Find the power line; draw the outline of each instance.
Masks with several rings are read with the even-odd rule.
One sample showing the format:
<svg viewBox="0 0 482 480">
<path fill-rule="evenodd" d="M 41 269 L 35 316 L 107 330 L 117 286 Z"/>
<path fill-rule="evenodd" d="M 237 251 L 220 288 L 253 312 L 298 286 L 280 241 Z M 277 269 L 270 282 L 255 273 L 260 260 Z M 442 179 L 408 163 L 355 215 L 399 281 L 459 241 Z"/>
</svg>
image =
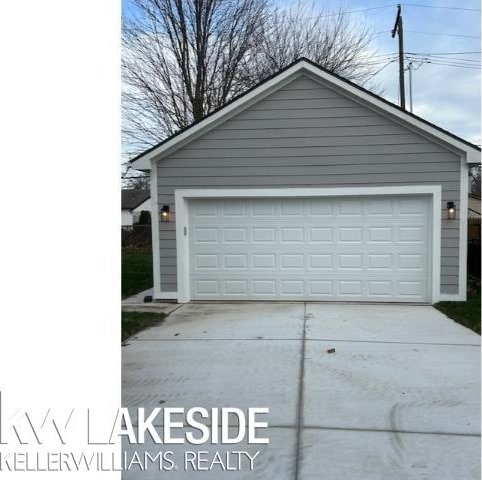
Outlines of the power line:
<svg viewBox="0 0 482 480">
<path fill-rule="evenodd" d="M 479 54 L 482 52 L 449 52 L 445 53 L 441 52 L 440 53 L 416 52 L 405 52 L 406 55 L 416 56 L 423 57 L 428 57 L 436 59 L 445 60 L 454 60 L 459 62 L 476 63 L 480 63 L 480 59 L 472 59 L 468 58 L 452 57 L 453 55 Z M 373 63 L 378 62 L 382 62 L 394 57 L 394 56 L 398 55 L 397 51 L 392 53 L 382 54 L 378 54 L 370 56 L 366 61 Z"/>
<path fill-rule="evenodd" d="M 375 65 L 384 63 L 389 60 L 395 57 L 397 55 L 393 54 L 395 55 L 391 55 L 385 58 L 378 58 L 368 57 L 364 59 L 365 65 Z"/>
<path fill-rule="evenodd" d="M 459 65 L 474 68 L 480 68 L 481 64 L 470 64 L 468 63 L 458 62 L 454 60 L 444 60 L 435 58 L 419 57 L 413 57 L 409 56 L 408 59 L 413 60 L 424 60 L 425 62 L 442 63 L 448 64 Z"/>
<path fill-rule="evenodd" d="M 407 52 L 408 54 L 421 55 L 438 55 L 436 56 L 443 55 L 458 55 L 477 54 L 481 54 L 482 52 L 478 51 L 471 51 L 467 52 Z"/>
<path fill-rule="evenodd" d="M 372 57 L 389 57 L 394 55 L 398 55 L 398 52 L 390 52 L 392 53 L 380 54 L 372 55 Z"/>
<path fill-rule="evenodd" d="M 428 63 L 433 65 L 444 66 L 458 67 L 460 68 L 471 69 L 480 71 L 480 67 L 469 66 L 465 65 L 448 63 L 442 63 L 433 61 L 429 61 L 425 63 Z"/>
<path fill-rule="evenodd" d="M 420 34 L 429 35 L 440 36 L 438 35 L 445 36 L 457 37 L 470 38 L 480 38 L 480 36 L 478 35 L 466 35 L 454 34 L 444 33 L 432 32 L 412 31 L 405 31 L 409 33 Z"/>
<path fill-rule="evenodd" d="M 348 11 L 342 11 L 334 13 L 327 14 L 323 14 L 312 17 L 307 17 L 303 19 L 305 20 L 312 20 L 321 18 L 325 18 L 343 15 L 361 12 L 373 10 L 377 10 L 381 9 L 390 8 L 396 6 L 396 4 L 389 4 L 391 5 L 386 5 L 366 8 Z"/>
<path fill-rule="evenodd" d="M 429 63 L 435 65 L 458 66 L 471 69 L 478 70 L 482 69 L 482 65 L 474 63 L 459 62 L 455 59 L 456 60 L 448 59 L 442 59 L 409 55 L 404 55 L 405 60 L 410 61 L 418 61 L 422 59 L 427 60 L 423 63 Z M 376 75 L 377 73 L 393 62 L 397 61 L 397 57 L 392 59 L 386 59 L 382 61 L 374 62 L 369 61 L 363 64 L 364 66 L 371 67 L 375 67 L 381 66 L 382 68 L 370 76 Z"/>
<path fill-rule="evenodd" d="M 446 61 L 466 64 L 471 65 L 477 64 L 477 65 L 481 64 L 480 59 L 469 59 L 457 57 L 448 56 L 428 55 L 406 53 L 406 55 L 413 57 L 418 57 L 423 58 L 440 61 Z"/>
<path fill-rule="evenodd" d="M 454 57 L 442 57 L 426 55 L 421 55 L 406 53 L 406 57 L 414 58 L 444 62 L 453 63 L 458 63 L 467 65 L 472 66 L 476 65 L 480 65 L 480 60 L 463 59 Z"/>
<path fill-rule="evenodd" d="M 462 63 L 456 60 L 443 59 L 425 57 L 425 58 L 411 54 L 405 54 L 404 56 L 407 61 L 415 61 L 426 60 L 422 62 L 425 64 L 431 64 L 435 66 L 441 66 L 461 68 L 476 70 L 481 70 L 481 65 Z M 393 58 L 391 59 L 386 59 L 380 62 L 368 62 L 364 65 L 375 67 L 380 66 L 380 68 L 373 73 L 368 76 L 371 78 L 378 74 L 382 71 L 387 67 L 397 61 L 397 58 Z"/>
<path fill-rule="evenodd" d="M 480 60 L 468 59 L 466 59 L 458 57 L 438 56 L 434 55 L 416 55 L 414 56 L 425 57 L 437 60 L 451 60 L 463 63 L 471 64 L 476 63 L 476 64 L 480 64 Z"/>
<path fill-rule="evenodd" d="M 451 57 L 443 56 L 444 57 L 430 55 L 425 57 L 436 60 L 444 60 L 467 64 L 470 65 L 476 64 L 480 65 L 480 60 L 467 59 L 463 59 L 455 57 Z"/>
<path fill-rule="evenodd" d="M 346 11 L 342 11 L 334 13 L 327 14 L 323 14 L 312 17 L 307 17 L 303 20 L 314 20 L 322 18 L 336 17 L 338 16 L 351 14 L 355 13 L 369 11 L 378 10 L 395 7 L 399 4 L 388 4 L 386 5 L 378 6 Z M 406 6 L 432 8 L 449 9 L 453 10 L 474 11 L 480 11 L 480 9 L 474 9 L 458 7 L 449 7 L 432 5 L 412 4 L 408 4 L 404 3 L 401 5 Z M 384 31 L 375 33 L 376 34 L 385 33 Z M 413 33 L 426 33 L 424 32 L 410 32 Z M 457 34 L 452 36 L 458 36 Z"/>
<path fill-rule="evenodd" d="M 439 5 L 432 5 L 422 4 L 408 3 L 398 2 L 403 6 L 408 6 L 424 8 L 443 9 L 450 10 L 471 11 L 475 11 L 479 12 L 481 9 L 473 8 L 459 7 Z M 396 6 L 399 4 L 393 4 L 391 5 L 386 5 L 382 6 L 363 9 L 353 11 L 353 12 L 383 8 Z M 349 13 L 351 12 L 346 12 Z"/>
<path fill-rule="evenodd" d="M 477 35 L 468 35 L 452 34 L 433 32 L 410 31 L 404 31 L 410 33 L 429 35 L 440 36 L 460 37 L 467 38 L 474 38 L 478 39 L 481 37 Z M 391 33 L 391 30 L 383 30 L 385 31 L 381 31 L 373 33 L 373 35 L 377 35 L 387 33 Z"/>
<path fill-rule="evenodd" d="M 443 66 L 450 66 L 476 70 L 480 70 L 480 65 L 468 64 L 464 63 L 460 63 L 453 61 L 447 61 L 436 59 L 425 58 L 413 57 L 408 56 L 406 60 L 415 61 L 422 61 L 422 63 Z"/>
<path fill-rule="evenodd" d="M 434 62 L 441 63 L 461 65 L 474 68 L 482 67 L 479 60 L 463 59 L 451 57 L 440 57 L 436 56 L 426 55 L 411 53 L 407 52 L 404 55 L 407 60 L 416 60 L 425 59 L 430 62 Z M 386 57 L 387 58 L 373 59 L 369 58 L 364 65 L 371 66 L 375 66 L 383 64 L 387 61 L 391 61 L 396 57 L 396 53 L 391 55 Z"/>
<path fill-rule="evenodd" d="M 386 63 L 380 68 L 376 71 L 370 75 L 369 75 L 368 79 L 370 79 L 374 77 L 374 76 L 378 74 L 383 70 L 389 65 L 397 61 L 397 58 L 391 60 Z"/>
<path fill-rule="evenodd" d="M 446 6 L 430 5 L 418 4 L 406 3 L 401 4 L 404 6 L 408 6 L 424 8 L 446 9 L 451 10 L 472 11 L 480 11 L 480 9 L 471 8 L 457 7 Z"/>
</svg>

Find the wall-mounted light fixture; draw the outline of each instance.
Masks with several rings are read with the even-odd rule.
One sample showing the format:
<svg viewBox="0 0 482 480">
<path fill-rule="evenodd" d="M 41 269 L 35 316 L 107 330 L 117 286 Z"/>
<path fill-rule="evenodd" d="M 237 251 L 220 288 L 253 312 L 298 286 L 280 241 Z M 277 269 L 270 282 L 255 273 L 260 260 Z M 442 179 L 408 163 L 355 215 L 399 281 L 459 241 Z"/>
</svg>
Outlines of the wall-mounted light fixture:
<svg viewBox="0 0 482 480">
<path fill-rule="evenodd" d="M 454 202 L 447 202 L 447 219 L 452 220 L 456 218 L 456 207 Z"/>
<path fill-rule="evenodd" d="M 171 216 L 170 209 L 169 205 L 163 205 L 160 213 L 160 217 L 162 222 L 168 222 L 171 220 Z"/>
</svg>

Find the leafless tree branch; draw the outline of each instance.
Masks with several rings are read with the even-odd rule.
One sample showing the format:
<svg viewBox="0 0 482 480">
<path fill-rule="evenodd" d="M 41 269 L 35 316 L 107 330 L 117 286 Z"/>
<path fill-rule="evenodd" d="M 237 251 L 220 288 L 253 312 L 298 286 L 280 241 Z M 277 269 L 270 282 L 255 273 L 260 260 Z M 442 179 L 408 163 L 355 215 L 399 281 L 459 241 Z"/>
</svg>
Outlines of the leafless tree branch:
<svg viewBox="0 0 482 480">
<path fill-rule="evenodd" d="M 341 12 L 318 11 L 300 2 L 287 9 L 273 8 L 268 0 L 131 0 L 137 11 L 137 15 L 124 20 L 122 65 L 123 79 L 123 144 L 126 157 L 131 157 L 213 111 L 237 95 L 301 57 L 306 57 L 331 71 L 361 84 L 368 82 L 376 67 L 368 64 L 370 37 L 368 29 L 355 24 Z"/>
</svg>

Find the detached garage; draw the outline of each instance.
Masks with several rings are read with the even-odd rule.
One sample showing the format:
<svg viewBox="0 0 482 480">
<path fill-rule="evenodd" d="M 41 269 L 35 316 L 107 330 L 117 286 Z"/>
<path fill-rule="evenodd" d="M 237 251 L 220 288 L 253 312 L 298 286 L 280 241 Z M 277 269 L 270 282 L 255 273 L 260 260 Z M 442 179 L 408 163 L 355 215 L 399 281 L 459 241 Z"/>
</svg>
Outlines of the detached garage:
<svg viewBox="0 0 482 480">
<path fill-rule="evenodd" d="M 466 296 L 467 178 L 469 164 L 481 162 L 479 148 L 326 71 L 308 61 L 302 59 L 229 104 L 133 160 L 133 168 L 151 172 L 154 279 L 154 298 L 187 302 L 191 300 L 288 300 L 434 303 L 441 300 L 464 300 Z"/>
</svg>

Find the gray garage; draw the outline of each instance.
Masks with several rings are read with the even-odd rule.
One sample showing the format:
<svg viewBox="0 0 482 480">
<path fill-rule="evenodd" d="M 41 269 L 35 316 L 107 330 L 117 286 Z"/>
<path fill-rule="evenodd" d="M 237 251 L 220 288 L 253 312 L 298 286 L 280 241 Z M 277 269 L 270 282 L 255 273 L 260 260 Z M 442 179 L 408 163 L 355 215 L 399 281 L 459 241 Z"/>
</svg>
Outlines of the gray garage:
<svg viewBox="0 0 482 480">
<path fill-rule="evenodd" d="M 467 178 L 469 165 L 480 161 L 480 149 L 466 141 L 305 60 L 300 60 L 209 116 L 132 160 L 133 168 L 150 172 L 151 182 L 155 299 L 197 300 L 306 300 L 434 303 L 441 300 L 464 300 L 466 296 Z"/>
</svg>

